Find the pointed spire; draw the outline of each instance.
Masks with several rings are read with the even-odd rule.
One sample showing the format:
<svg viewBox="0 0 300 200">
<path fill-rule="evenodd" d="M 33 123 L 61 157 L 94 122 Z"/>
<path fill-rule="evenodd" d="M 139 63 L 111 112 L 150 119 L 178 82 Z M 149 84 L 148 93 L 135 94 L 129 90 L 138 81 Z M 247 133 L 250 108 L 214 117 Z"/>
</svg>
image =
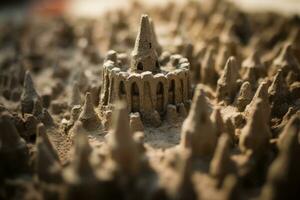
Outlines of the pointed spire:
<svg viewBox="0 0 300 200">
<path fill-rule="evenodd" d="M 264 112 L 265 119 L 268 123 L 269 122 L 270 116 L 270 111 L 269 98 L 268 91 L 269 83 L 264 81 L 264 82 L 261 83 L 255 93 L 254 96 L 251 101 L 246 107 L 245 111 L 245 115 L 246 117 L 251 113 L 255 106 L 256 100 L 257 102 L 260 98 L 261 99 L 264 105 L 264 106 L 261 107 L 264 109 L 263 114 Z"/>
<path fill-rule="evenodd" d="M 36 92 L 32 78 L 29 71 L 26 71 L 24 81 L 24 90 L 25 94 L 29 95 L 30 96 L 37 96 L 37 92 Z"/>
<path fill-rule="evenodd" d="M 153 21 L 151 17 L 149 20 L 151 28 L 152 34 L 153 39 L 152 40 L 154 44 L 154 46 L 158 55 L 161 55 L 162 51 L 162 48 L 159 43 L 157 37 L 155 29 L 155 26 Z"/>
<path fill-rule="evenodd" d="M 233 99 L 236 94 L 238 85 L 237 84 L 238 74 L 238 70 L 237 63 L 235 57 L 230 57 L 227 62 L 224 69 L 222 74 L 217 83 L 217 97 L 218 101 L 223 101 L 228 104 L 232 103 Z"/>
<path fill-rule="evenodd" d="M 78 120 L 82 122 L 83 127 L 88 131 L 93 131 L 97 129 L 101 126 L 101 123 L 99 118 L 96 112 L 95 112 L 91 97 L 91 93 L 87 92 L 85 97 L 85 101 L 83 106 L 81 114 L 79 116 Z"/>
<path fill-rule="evenodd" d="M 42 110 L 42 114 L 40 119 L 43 124 L 47 127 L 50 127 L 54 125 L 54 121 L 52 117 L 46 108 L 43 108 Z"/>
<path fill-rule="evenodd" d="M 181 161 L 180 165 L 181 164 L 179 171 L 179 178 L 176 189 L 176 199 L 197 199 L 197 195 L 195 191 L 192 179 L 192 163 L 192 156 L 190 151 L 182 151 Z"/>
<path fill-rule="evenodd" d="M 244 60 L 242 64 L 242 68 L 262 68 L 264 67 L 261 62 L 258 52 L 259 51 L 254 50 L 246 60 Z"/>
<path fill-rule="evenodd" d="M 243 112 L 246 107 L 251 101 L 254 95 L 252 91 L 251 84 L 247 81 L 241 85 L 240 90 L 237 96 L 236 97 L 235 104 L 239 112 Z"/>
<path fill-rule="evenodd" d="M 230 56 L 228 47 L 226 45 L 222 45 L 219 49 L 216 61 L 216 70 L 217 68 L 219 75 L 222 72 L 225 66 L 227 61 Z"/>
<path fill-rule="evenodd" d="M 20 136 L 15 126 L 12 122 L 8 113 L 3 113 L 0 118 L 0 128 L 1 132 L 0 133 L 0 151 L 2 152 L 11 151 L 11 149 L 19 149 L 26 148 L 26 143 Z"/>
<path fill-rule="evenodd" d="M 242 76 L 244 80 L 248 81 L 252 84 L 255 84 L 258 79 L 266 76 L 266 69 L 263 63 L 261 62 L 258 51 L 254 51 L 247 59 L 243 61 L 241 71 Z"/>
<path fill-rule="evenodd" d="M 245 81 L 251 82 L 249 83 L 254 86 L 257 84 L 258 78 L 256 71 L 256 69 L 254 68 L 247 68 L 241 71 L 245 71 L 243 73 L 242 79 L 243 77 L 244 82 Z"/>
<path fill-rule="evenodd" d="M 37 128 L 38 136 L 36 140 L 36 147 L 37 149 L 35 166 L 39 180 L 42 181 L 49 183 L 57 183 L 61 182 L 62 179 L 61 174 L 61 165 L 60 165 L 58 157 L 49 140 L 46 134 L 46 132 L 45 127 L 41 124 L 39 124 Z"/>
<path fill-rule="evenodd" d="M 300 176 L 299 172 L 300 164 L 299 159 L 300 151 L 299 132 L 292 128 L 286 131 L 286 133 L 284 137 L 285 139 L 281 141 L 279 154 L 275 160 L 271 165 L 269 171 L 266 184 L 263 188 L 262 192 L 261 199 L 297 199 L 299 195 L 299 188 Z"/>
<path fill-rule="evenodd" d="M 26 71 L 24 82 L 23 91 L 21 97 L 21 103 L 22 113 L 32 113 L 34 106 L 34 102 L 35 100 L 39 100 L 39 97 L 34 87 L 34 85 L 29 71 Z"/>
<path fill-rule="evenodd" d="M 231 45 L 239 42 L 238 41 L 238 40 L 234 33 L 234 23 L 230 21 L 228 22 L 227 22 L 220 36 L 220 39 L 221 43 L 232 46 L 229 48 L 231 48 L 235 45 Z"/>
<path fill-rule="evenodd" d="M 201 82 L 205 84 L 210 84 L 208 85 L 214 86 L 216 83 L 217 77 L 217 73 L 215 69 L 215 63 L 213 57 L 213 49 L 211 48 L 209 48 L 206 52 L 203 60 L 201 64 Z"/>
<path fill-rule="evenodd" d="M 213 111 L 212 115 L 211 113 L 211 119 L 213 123 L 214 123 L 216 128 L 217 136 L 220 136 L 222 133 L 226 132 L 225 124 L 224 123 L 220 109 L 221 108 L 216 108 Z"/>
<path fill-rule="evenodd" d="M 33 107 L 32 114 L 36 117 L 38 118 L 42 115 L 43 109 L 42 103 L 37 99 L 34 99 L 33 102 Z"/>
<path fill-rule="evenodd" d="M 132 59 L 131 70 L 134 71 L 157 71 L 158 63 L 157 59 L 158 61 L 157 54 L 155 48 L 155 43 L 153 40 L 153 34 L 148 15 L 142 15 L 140 23 L 140 26 L 138 34 L 136 39 L 134 48 L 132 52 Z"/>
<path fill-rule="evenodd" d="M 55 160 L 59 161 L 59 158 L 57 152 L 54 148 L 50 141 L 46 132 L 46 130 L 45 126 L 41 123 L 37 125 L 37 138 L 41 138 L 38 140 L 42 140 L 43 144 L 43 145 L 47 146 L 48 151 L 52 154 L 52 156 Z"/>
<path fill-rule="evenodd" d="M 287 110 L 283 109 L 282 104 L 286 102 L 288 94 L 289 94 L 288 87 L 284 79 L 283 71 L 280 69 L 279 69 L 272 82 L 268 90 L 269 98 L 271 105 L 272 116 L 276 115 L 277 116 L 281 117 L 285 114 Z"/>
<path fill-rule="evenodd" d="M 92 149 L 89 143 L 88 138 L 86 134 L 82 132 L 78 132 L 78 133 L 75 137 L 75 142 L 73 150 L 73 159 L 69 165 L 63 169 L 63 174 L 65 190 L 64 197 L 67 199 L 99 199 L 99 195 L 103 194 L 101 190 L 99 194 L 99 181 L 97 177 L 96 171 L 94 168 L 93 162 Z"/>
<path fill-rule="evenodd" d="M 228 134 L 223 134 L 219 137 L 217 146 L 212 160 L 210 166 L 210 173 L 214 178 L 218 179 L 218 184 L 220 187 L 220 185 L 223 181 L 225 177 L 228 173 L 233 172 L 233 162 L 230 158 L 230 139 Z"/>
<path fill-rule="evenodd" d="M 129 115 L 125 103 L 121 102 L 117 102 L 115 107 L 115 111 L 113 114 L 113 120 L 112 124 L 113 128 L 109 131 L 110 137 L 110 143 L 111 153 L 112 157 L 118 165 L 121 170 L 128 174 L 134 175 L 138 173 L 139 165 L 139 161 L 138 148 L 134 141 L 130 130 L 129 123 Z"/>
<path fill-rule="evenodd" d="M 29 153 L 28 148 L 25 141 L 21 138 L 12 120 L 12 116 L 5 112 L 2 112 L 0 118 L 0 139 L 1 169 L 7 169 L 1 175 L 0 179 L 11 178 L 15 177 L 19 174 L 27 174 L 31 172 L 29 165 L 30 157 Z"/>
<path fill-rule="evenodd" d="M 270 96 L 271 101 L 274 100 L 276 99 L 274 98 L 286 98 L 287 92 L 288 94 L 288 89 L 286 83 L 284 79 L 283 72 L 280 68 L 274 77 L 272 82 L 269 88 L 268 87 L 268 92 Z"/>
<path fill-rule="evenodd" d="M 215 128 L 209 117 L 209 106 L 206 100 L 206 96 L 203 90 L 199 84 L 196 88 L 195 93 L 189 114 L 183 123 L 181 134 L 181 146 L 187 149 L 191 149 L 193 156 L 199 157 L 203 156 L 207 156 L 212 154 L 214 150 L 216 145 L 217 139 Z"/>
<path fill-rule="evenodd" d="M 292 50 L 292 46 L 290 43 L 286 43 L 283 47 L 279 55 L 275 60 L 274 58 L 273 64 L 274 68 L 279 69 L 277 68 L 281 68 L 287 66 L 294 71 L 294 72 L 299 73 L 300 69 L 300 67 L 299 63 L 294 55 Z"/>
<path fill-rule="evenodd" d="M 85 133 L 80 133 L 76 135 L 75 140 L 74 155 L 74 159 L 72 163 L 73 172 L 77 175 L 79 179 L 84 180 L 92 180 L 95 178 L 95 174 L 90 162 L 90 157 L 92 150 L 92 149 L 89 143 L 88 138 Z"/>
<path fill-rule="evenodd" d="M 300 120 L 299 116 L 295 115 L 288 121 L 288 122 L 279 136 L 277 144 L 280 150 L 281 149 L 283 148 L 283 145 L 287 139 L 289 134 L 292 134 L 289 132 L 293 132 L 300 133 Z"/>
<path fill-rule="evenodd" d="M 260 155 L 265 153 L 269 146 L 269 140 L 271 137 L 271 133 L 267 124 L 268 122 L 264 112 L 266 109 L 264 108 L 265 106 L 264 102 L 259 97 L 255 102 L 252 109 L 248 119 L 247 123 L 243 129 L 242 129 L 239 142 L 239 146 L 242 152 L 246 152 L 250 150 L 255 154 Z"/>
<path fill-rule="evenodd" d="M 284 80 L 283 73 L 281 69 L 279 69 L 274 77 L 272 82 L 269 88 L 268 87 L 268 92 L 271 97 L 275 97 L 276 96 L 280 98 L 282 98 L 282 95 L 286 95 L 287 90 L 286 92 L 287 87 L 285 82 Z"/>
<path fill-rule="evenodd" d="M 81 96 L 80 91 L 78 85 L 78 84 L 76 81 L 73 85 L 71 93 L 70 103 L 69 104 L 71 108 L 75 106 L 76 105 L 81 105 Z"/>
</svg>

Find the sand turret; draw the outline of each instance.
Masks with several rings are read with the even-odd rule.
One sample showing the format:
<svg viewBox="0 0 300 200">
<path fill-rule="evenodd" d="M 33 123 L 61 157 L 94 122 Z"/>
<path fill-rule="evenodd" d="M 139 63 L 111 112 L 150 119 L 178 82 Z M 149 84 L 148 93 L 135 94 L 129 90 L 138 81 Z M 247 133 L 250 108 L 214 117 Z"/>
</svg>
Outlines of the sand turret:
<svg viewBox="0 0 300 200">
<path fill-rule="evenodd" d="M 154 72 L 158 70 L 159 66 L 156 49 L 156 44 L 154 40 L 153 31 L 153 30 L 149 21 L 149 17 L 146 15 L 142 15 L 139 28 L 138 35 L 137 35 L 134 48 L 132 52 L 132 56 L 131 71 L 136 72 L 142 72 L 147 71 Z"/>
</svg>

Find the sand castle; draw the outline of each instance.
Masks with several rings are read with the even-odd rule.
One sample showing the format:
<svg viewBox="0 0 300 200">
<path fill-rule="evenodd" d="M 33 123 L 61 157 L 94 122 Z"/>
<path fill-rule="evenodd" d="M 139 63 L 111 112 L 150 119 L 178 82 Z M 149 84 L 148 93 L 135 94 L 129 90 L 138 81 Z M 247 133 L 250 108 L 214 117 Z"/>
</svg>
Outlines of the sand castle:
<svg viewBox="0 0 300 200">
<path fill-rule="evenodd" d="M 32 20 L 31 16 L 13 26 L 10 21 L 0 25 L 0 123 L 0 199 L 42 200 L 47 199 L 74 200 L 90 199 L 123 200 L 176 200 L 291 199 L 299 199 L 300 167 L 300 38 L 299 17 L 292 18 L 268 13 L 255 14 L 244 12 L 227 1 L 212 0 L 208 1 L 188 1 L 182 4 L 172 3 L 160 8 L 156 7 L 150 8 L 139 1 L 130 1 L 128 9 L 110 11 L 96 20 L 85 20 L 62 18 Z M 156 37 L 152 20 L 146 15 L 142 16 L 137 39 L 134 31 L 140 14 L 146 11 L 156 20 L 160 44 Z"/>
<path fill-rule="evenodd" d="M 189 63 L 187 59 L 179 55 L 172 55 L 169 62 L 164 65 L 160 64 L 156 50 L 157 43 L 155 39 L 153 28 L 150 23 L 148 15 L 143 15 L 141 18 L 139 31 L 136 39 L 134 48 L 131 55 L 131 62 L 129 66 L 124 66 L 119 64 L 118 55 L 114 50 L 109 52 L 103 67 L 103 87 L 100 96 L 100 111 L 113 109 L 113 103 L 118 100 L 123 100 L 127 102 L 129 112 L 133 113 L 137 112 L 141 113 L 142 119 L 147 122 L 156 121 L 163 117 L 167 110 L 168 105 L 172 105 L 184 109 L 188 107 L 190 98 L 190 89 Z"/>
</svg>

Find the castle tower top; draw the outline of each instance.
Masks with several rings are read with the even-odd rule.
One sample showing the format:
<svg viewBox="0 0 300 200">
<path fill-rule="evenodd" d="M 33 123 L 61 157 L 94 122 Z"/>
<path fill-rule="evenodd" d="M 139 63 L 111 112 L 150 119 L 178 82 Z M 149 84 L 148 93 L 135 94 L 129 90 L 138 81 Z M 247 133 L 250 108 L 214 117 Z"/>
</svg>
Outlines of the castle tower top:
<svg viewBox="0 0 300 200">
<path fill-rule="evenodd" d="M 148 15 L 142 15 L 140 22 L 140 26 L 138 34 L 136 38 L 135 44 L 134 48 L 132 52 L 131 71 L 136 72 L 140 72 L 149 71 L 154 72 L 159 70 L 159 66 L 158 62 L 157 55 L 155 48 L 155 43 L 153 40 L 153 34 Z"/>
</svg>

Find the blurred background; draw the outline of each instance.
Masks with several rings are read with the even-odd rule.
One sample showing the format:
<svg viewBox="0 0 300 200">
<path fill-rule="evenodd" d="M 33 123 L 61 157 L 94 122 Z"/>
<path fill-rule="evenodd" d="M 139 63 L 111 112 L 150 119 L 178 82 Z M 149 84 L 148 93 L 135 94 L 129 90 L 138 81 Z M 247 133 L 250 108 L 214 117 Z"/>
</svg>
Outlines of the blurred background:
<svg viewBox="0 0 300 200">
<path fill-rule="evenodd" d="M 77 17 L 96 17 L 100 15 L 105 11 L 110 9 L 119 8 L 126 8 L 128 2 L 133 0 L 93 0 L 3 0 L 0 4 L 0 17 L 21 16 L 24 14 L 33 14 L 37 13 L 43 15 L 53 15 L 64 14 Z M 240 7 L 245 10 L 250 11 L 270 11 L 285 14 L 285 15 L 300 14 L 300 0 L 228 0 L 234 2 Z M 185 0 L 144 0 L 139 0 L 151 5 L 159 5 L 164 4 L 170 1 L 184 2 Z M 186 0 L 187 2 L 192 0 Z"/>
</svg>

